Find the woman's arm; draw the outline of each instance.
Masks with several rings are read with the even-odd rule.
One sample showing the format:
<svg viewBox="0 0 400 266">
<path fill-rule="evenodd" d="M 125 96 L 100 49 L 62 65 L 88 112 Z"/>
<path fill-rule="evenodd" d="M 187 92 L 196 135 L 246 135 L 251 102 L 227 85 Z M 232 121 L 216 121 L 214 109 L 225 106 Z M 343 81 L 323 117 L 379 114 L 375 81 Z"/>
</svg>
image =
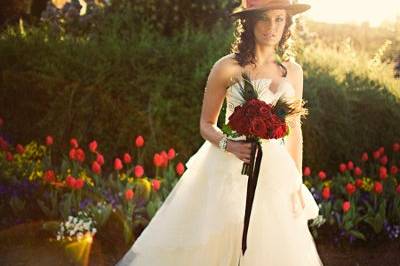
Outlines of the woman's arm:
<svg viewBox="0 0 400 266">
<path fill-rule="evenodd" d="M 302 175 L 302 170 L 303 148 L 303 137 L 302 133 L 300 115 L 290 123 L 290 133 L 287 137 L 285 144 L 285 146 L 293 159 L 300 174 Z M 292 77 L 291 81 L 295 90 L 295 97 L 302 100 L 303 94 L 303 72 L 302 68 L 299 64 L 292 62 L 291 65 L 291 69 Z"/>
</svg>

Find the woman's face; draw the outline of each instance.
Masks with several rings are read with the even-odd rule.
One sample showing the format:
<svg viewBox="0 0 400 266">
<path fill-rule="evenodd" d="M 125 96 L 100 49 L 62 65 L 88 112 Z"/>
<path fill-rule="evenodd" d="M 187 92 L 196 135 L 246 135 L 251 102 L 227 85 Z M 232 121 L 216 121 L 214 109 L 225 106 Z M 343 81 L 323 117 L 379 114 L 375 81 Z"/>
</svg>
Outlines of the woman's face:
<svg viewBox="0 0 400 266">
<path fill-rule="evenodd" d="M 272 10 L 268 10 L 262 13 L 260 17 L 255 24 L 254 29 L 255 43 L 264 46 L 276 46 L 280 41 L 285 28 L 286 20 L 286 10 L 282 9 L 274 9 Z"/>
</svg>

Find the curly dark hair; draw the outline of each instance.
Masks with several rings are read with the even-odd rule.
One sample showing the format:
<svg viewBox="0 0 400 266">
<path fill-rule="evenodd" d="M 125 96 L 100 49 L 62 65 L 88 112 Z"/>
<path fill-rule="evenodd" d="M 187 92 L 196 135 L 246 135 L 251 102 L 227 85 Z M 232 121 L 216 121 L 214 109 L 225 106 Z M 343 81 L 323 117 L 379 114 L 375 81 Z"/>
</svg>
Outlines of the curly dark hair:
<svg viewBox="0 0 400 266">
<path fill-rule="evenodd" d="M 236 20 L 235 31 L 234 35 L 235 39 L 231 46 L 231 52 L 235 54 L 235 58 L 239 64 L 239 65 L 243 67 L 249 64 L 255 64 L 255 53 L 254 55 L 255 47 L 254 33 L 253 30 L 255 25 L 258 20 L 262 19 L 264 15 L 264 11 L 254 11 Z M 289 47 L 288 42 L 287 42 L 292 35 L 290 27 L 293 23 L 293 19 L 291 15 L 287 11 L 286 16 L 286 23 L 282 37 L 278 45 L 276 53 L 280 58 L 284 57 L 285 53 Z M 286 76 L 287 74 L 287 69 L 282 63 L 278 61 L 278 65 L 283 69 L 284 73 L 283 75 Z"/>
</svg>

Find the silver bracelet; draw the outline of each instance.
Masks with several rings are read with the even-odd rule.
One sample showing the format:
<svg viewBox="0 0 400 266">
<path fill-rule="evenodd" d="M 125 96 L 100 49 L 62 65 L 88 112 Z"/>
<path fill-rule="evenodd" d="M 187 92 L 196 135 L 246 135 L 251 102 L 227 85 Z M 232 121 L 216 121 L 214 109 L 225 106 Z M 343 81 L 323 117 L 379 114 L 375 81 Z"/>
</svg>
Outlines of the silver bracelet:
<svg viewBox="0 0 400 266">
<path fill-rule="evenodd" d="M 228 139 L 226 135 L 224 134 L 222 138 L 219 142 L 219 148 L 220 148 L 224 151 L 226 151 L 227 145 L 227 141 Z"/>
</svg>

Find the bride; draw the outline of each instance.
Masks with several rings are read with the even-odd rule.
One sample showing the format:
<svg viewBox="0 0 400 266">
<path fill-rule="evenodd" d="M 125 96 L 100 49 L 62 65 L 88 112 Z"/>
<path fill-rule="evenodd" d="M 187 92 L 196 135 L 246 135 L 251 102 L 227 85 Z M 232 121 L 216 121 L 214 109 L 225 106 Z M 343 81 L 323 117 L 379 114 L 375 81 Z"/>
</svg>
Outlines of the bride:
<svg viewBox="0 0 400 266">
<path fill-rule="evenodd" d="M 225 122 L 239 103 L 238 99 L 241 80 L 236 79 L 244 72 L 250 73 L 251 80 L 262 88 L 258 98 L 270 104 L 280 97 L 287 96 L 302 98 L 303 92 L 303 74 L 301 66 L 293 60 L 279 62 L 275 60 L 277 51 L 284 49 L 286 42 L 290 36 L 290 27 L 293 15 L 306 11 L 311 6 L 304 4 L 293 4 L 288 0 L 244 0 L 240 9 L 230 15 L 240 20 L 237 38 L 232 47 L 232 52 L 218 60 L 211 69 L 205 89 L 200 122 L 200 132 L 205 141 L 195 154 L 186 162 L 187 169 L 177 183 L 151 221 L 117 265 L 122 266 L 219 266 L 308 266 L 323 265 L 308 227 L 307 221 L 318 216 L 319 208 L 307 187 L 302 183 L 302 133 L 300 116 L 291 126 L 289 135 L 279 139 L 262 139 L 261 143 L 263 154 L 247 235 L 247 251 L 243 254 L 241 249 L 244 220 L 247 182 L 248 176 L 240 174 L 243 162 L 250 162 L 250 145 L 239 138 L 227 138 L 216 124 L 225 97 L 227 102 Z"/>
</svg>

